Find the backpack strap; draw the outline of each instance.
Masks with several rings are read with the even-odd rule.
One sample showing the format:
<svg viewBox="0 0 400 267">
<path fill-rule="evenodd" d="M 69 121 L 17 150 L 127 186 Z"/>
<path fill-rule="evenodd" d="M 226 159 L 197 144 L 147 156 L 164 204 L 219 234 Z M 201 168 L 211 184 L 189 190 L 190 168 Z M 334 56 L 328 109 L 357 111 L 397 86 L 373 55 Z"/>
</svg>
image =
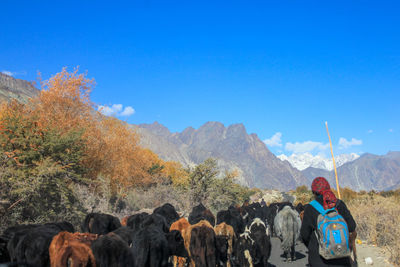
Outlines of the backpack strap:
<svg viewBox="0 0 400 267">
<path fill-rule="evenodd" d="M 312 207 L 313 207 L 321 214 L 324 216 L 329 212 L 332 211 L 336 210 L 336 207 L 329 209 L 325 210 L 321 204 L 316 200 L 314 200 L 309 203 Z"/>
<path fill-rule="evenodd" d="M 317 200 L 314 200 L 309 203 L 309 204 L 320 213 L 320 214 L 325 215 L 326 212 L 323 207 Z"/>
</svg>

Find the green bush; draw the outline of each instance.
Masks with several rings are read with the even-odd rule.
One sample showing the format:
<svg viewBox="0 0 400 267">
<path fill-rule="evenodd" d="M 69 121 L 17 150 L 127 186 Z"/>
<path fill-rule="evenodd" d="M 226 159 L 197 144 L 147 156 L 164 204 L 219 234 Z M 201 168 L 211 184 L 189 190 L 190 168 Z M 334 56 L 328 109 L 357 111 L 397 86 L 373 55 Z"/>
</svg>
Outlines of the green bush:
<svg viewBox="0 0 400 267">
<path fill-rule="evenodd" d="M 248 188 L 237 184 L 234 182 L 235 174 L 226 171 L 222 176 L 217 166 L 217 161 L 210 158 L 199 164 L 190 172 L 189 179 L 189 188 L 192 201 L 192 206 L 196 205 L 201 202 L 213 211 L 214 213 L 220 210 L 225 209 L 234 204 L 242 204 L 244 201 L 249 199 L 254 192 Z"/>
<path fill-rule="evenodd" d="M 2 200 L 1 219 L 0 223 L 2 228 L 11 224 L 35 222 L 66 220 L 77 223 L 83 215 L 84 211 L 70 187 L 74 183 L 83 183 L 85 179 L 81 178 L 85 171 L 81 166 L 82 151 L 84 147 L 81 137 L 81 132 L 77 131 L 61 134 L 51 129 L 41 129 L 34 119 L 15 112 L 1 118 L 0 143 L 0 199 Z"/>
</svg>

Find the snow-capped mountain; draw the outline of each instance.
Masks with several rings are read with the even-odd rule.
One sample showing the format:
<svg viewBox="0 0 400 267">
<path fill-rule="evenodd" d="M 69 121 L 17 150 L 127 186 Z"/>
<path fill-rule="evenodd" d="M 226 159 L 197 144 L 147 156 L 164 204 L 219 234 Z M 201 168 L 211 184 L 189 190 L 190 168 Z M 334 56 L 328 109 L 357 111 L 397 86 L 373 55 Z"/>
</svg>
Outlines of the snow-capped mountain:
<svg viewBox="0 0 400 267">
<path fill-rule="evenodd" d="M 308 152 L 303 154 L 293 154 L 289 156 L 283 154 L 276 156 L 283 161 L 288 161 L 291 165 L 299 170 L 303 170 L 309 167 L 317 168 L 326 170 L 330 171 L 333 170 L 333 163 L 331 158 L 326 158 L 322 156 L 318 155 L 314 156 Z M 352 161 L 360 157 L 355 152 L 350 154 L 342 154 L 335 157 L 336 168 L 344 164 Z"/>
</svg>

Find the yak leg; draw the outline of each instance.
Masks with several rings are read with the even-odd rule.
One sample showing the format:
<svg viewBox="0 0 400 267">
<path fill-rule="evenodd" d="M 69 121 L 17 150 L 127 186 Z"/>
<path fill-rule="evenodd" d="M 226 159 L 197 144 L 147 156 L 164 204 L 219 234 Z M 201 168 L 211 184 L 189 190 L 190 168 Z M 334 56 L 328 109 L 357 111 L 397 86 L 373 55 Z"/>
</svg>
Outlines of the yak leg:
<svg viewBox="0 0 400 267">
<path fill-rule="evenodd" d="M 287 251 L 285 251 L 286 261 L 287 262 L 291 262 L 290 253 L 290 249 Z"/>
<path fill-rule="evenodd" d="M 295 261 L 296 260 L 295 251 L 295 245 L 294 243 L 291 247 L 291 257 L 292 261 Z"/>
</svg>

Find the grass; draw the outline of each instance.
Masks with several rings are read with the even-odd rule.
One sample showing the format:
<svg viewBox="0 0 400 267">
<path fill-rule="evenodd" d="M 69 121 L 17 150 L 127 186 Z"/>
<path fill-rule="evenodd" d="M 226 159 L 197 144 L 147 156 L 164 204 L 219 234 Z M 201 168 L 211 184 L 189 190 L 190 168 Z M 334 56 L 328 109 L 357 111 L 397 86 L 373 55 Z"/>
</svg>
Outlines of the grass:
<svg viewBox="0 0 400 267">
<path fill-rule="evenodd" d="M 357 230 L 359 238 L 368 242 L 384 248 L 391 255 L 389 260 L 397 266 L 400 266 L 400 229 L 399 225 L 400 219 L 400 203 L 395 196 L 386 197 L 376 194 L 366 194 L 357 197 L 349 202 L 348 206 L 357 224 Z"/>
</svg>

